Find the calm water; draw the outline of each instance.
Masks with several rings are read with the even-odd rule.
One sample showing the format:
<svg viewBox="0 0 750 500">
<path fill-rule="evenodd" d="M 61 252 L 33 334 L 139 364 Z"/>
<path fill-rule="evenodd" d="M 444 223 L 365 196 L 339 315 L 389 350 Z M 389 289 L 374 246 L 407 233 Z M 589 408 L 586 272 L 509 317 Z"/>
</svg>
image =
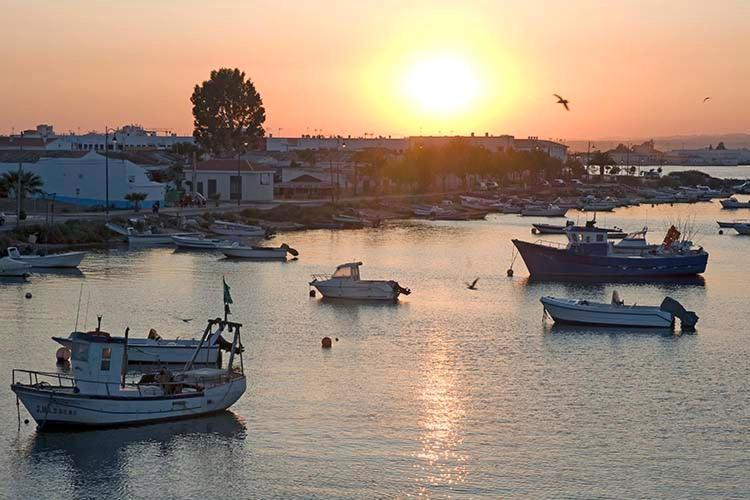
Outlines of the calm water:
<svg viewBox="0 0 750 500">
<path fill-rule="evenodd" d="M 314 231 L 280 236 L 301 252 L 301 260 L 285 263 L 230 262 L 210 253 L 184 253 L 166 249 L 97 253 L 86 258 L 80 275 L 34 275 L 29 282 L 0 284 L 1 339 L 0 368 L 0 498 L 110 498 L 432 497 L 750 497 L 750 368 L 747 332 L 750 237 L 716 234 L 715 218 L 750 217 L 750 213 L 721 213 L 717 203 L 692 205 L 629 208 L 600 218 L 600 222 L 635 229 L 647 223 L 659 240 L 667 221 L 693 216 L 703 232 L 697 241 L 712 252 L 704 279 L 686 283 L 590 284 L 529 282 L 521 260 L 515 262 L 516 278 L 504 277 L 511 260 L 511 237 L 531 238 L 528 218 L 495 215 L 487 221 L 461 223 L 399 222 L 380 229 L 342 232 Z M 15 401 L 9 388 L 11 367 L 54 370 L 52 334 L 67 334 L 74 326 L 81 283 L 83 291 L 80 322 L 91 328 L 98 312 L 109 331 L 147 332 L 153 326 L 164 336 L 194 336 L 203 326 L 203 319 L 221 314 L 221 276 L 233 286 L 235 319 L 246 324 L 248 392 L 229 412 L 215 417 L 120 430 L 39 435 L 32 423 L 17 430 Z M 668 293 L 701 315 L 697 334 L 683 335 L 555 327 L 542 321 L 541 294 L 608 300 L 615 287 L 628 302 L 657 303 Z M 366 277 L 395 278 L 414 292 L 397 305 L 340 304 L 308 298 L 308 275 L 332 270 L 337 263 L 363 259 Z M 324 334 L 340 339 L 329 352 L 319 349 Z M 478 291 L 468 291 L 463 283 L 479 276 Z M 187 325 L 179 317 L 196 318 Z"/>
</svg>

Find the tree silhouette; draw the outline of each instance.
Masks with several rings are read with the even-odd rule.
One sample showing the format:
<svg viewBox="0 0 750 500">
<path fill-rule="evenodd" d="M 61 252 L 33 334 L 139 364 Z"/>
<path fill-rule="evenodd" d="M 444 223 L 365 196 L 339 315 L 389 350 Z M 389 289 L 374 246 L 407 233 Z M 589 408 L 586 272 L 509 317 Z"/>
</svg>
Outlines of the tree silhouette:
<svg viewBox="0 0 750 500">
<path fill-rule="evenodd" d="M 124 199 L 132 203 L 134 207 L 134 211 L 137 212 L 140 210 L 140 203 L 146 199 L 147 195 L 146 193 L 132 192 L 124 196 Z"/>
<path fill-rule="evenodd" d="M 237 69 L 222 68 L 211 72 L 210 79 L 195 87 L 191 99 L 193 105 L 194 127 L 193 135 L 197 143 L 206 150 L 215 153 L 233 152 L 239 154 L 245 150 L 245 145 L 251 143 L 264 136 L 265 132 L 262 126 L 265 120 L 265 111 L 261 97 L 251 80 L 245 78 L 245 73 Z"/>
</svg>

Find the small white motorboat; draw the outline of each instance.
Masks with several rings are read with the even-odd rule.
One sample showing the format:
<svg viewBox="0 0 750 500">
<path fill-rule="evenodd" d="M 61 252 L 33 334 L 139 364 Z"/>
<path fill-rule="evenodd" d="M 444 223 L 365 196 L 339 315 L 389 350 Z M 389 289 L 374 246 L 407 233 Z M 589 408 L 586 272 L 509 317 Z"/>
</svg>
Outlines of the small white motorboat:
<svg viewBox="0 0 750 500">
<path fill-rule="evenodd" d="M 309 285 L 315 287 L 325 298 L 369 300 L 388 300 L 393 301 L 397 300 L 400 294 L 408 295 L 412 292 L 407 288 L 402 287 L 399 283 L 393 280 L 361 280 L 359 269 L 363 262 L 352 262 L 339 265 L 331 276 L 315 275 Z"/>
<path fill-rule="evenodd" d="M 675 321 L 675 317 L 680 317 L 682 329 L 692 329 L 698 319 L 697 315 L 684 309 L 677 301 L 668 297 L 658 306 L 625 305 L 615 290 L 611 303 L 603 303 L 574 299 L 565 299 L 545 296 L 540 299 L 545 311 L 556 322 L 605 326 L 668 328 L 673 328 Z"/>
<path fill-rule="evenodd" d="M 192 358 L 193 352 L 199 343 L 200 339 L 177 338 L 173 339 L 164 339 L 152 328 L 147 338 L 131 338 L 128 342 L 128 359 L 130 363 L 143 365 L 154 364 L 158 365 L 165 364 L 185 364 Z M 209 334 L 204 346 L 195 362 L 206 365 L 214 365 L 220 362 L 221 358 L 220 353 L 221 349 L 227 350 L 228 343 L 221 336 L 220 331 Z M 66 337 L 51 337 L 54 341 L 72 351 L 73 347 L 75 332 Z M 96 335 L 107 334 L 101 330 L 99 325 L 96 330 L 88 333 Z"/>
<path fill-rule="evenodd" d="M 209 228 L 211 232 L 222 236 L 243 237 L 262 237 L 270 233 L 264 228 L 260 226 L 242 224 L 218 220 L 216 220 Z"/>
<path fill-rule="evenodd" d="M 7 250 L 8 255 L 11 259 L 28 264 L 33 268 L 77 268 L 85 256 L 86 252 L 71 252 L 43 255 L 22 255 L 16 247 L 9 247 Z"/>
<path fill-rule="evenodd" d="M 231 258 L 253 259 L 264 260 L 285 260 L 288 253 L 295 257 L 299 255 L 299 252 L 285 243 L 277 247 L 252 246 L 248 247 L 244 246 L 226 247 L 221 249 L 225 256 Z"/>
<path fill-rule="evenodd" d="M 92 428 L 142 424 L 200 416 L 227 409 L 243 395 L 246 389 L 240 334 L 241 324 L 217 319 L 210 320 L 197 347 L 193 351 L 193 355 L 182 371 L 173 373 L 163 367 L 158 374 L 144 374 L 139 381 L 126 382 L 129 350 L 128 330 L 123 338 L 79 332 L 74 332 L 71 365 L 72 375 L 13 369 L 11 388 L 37 423 L 40 430 L 50 430 L 56 428 Z M 194 363 L 214 329 L 233 332 L 230 355 L 226 367 L 210 368 L 194 368 Z M 240 361 L 238 367 L 233 366 L 236 354 Z"/>
<path fill-rule="evenodd" d="M 171 238 L 174 243 L 180 248 L 209 250 L 222 249 L 230 247 L 236 247 L 240 245 L 237 241 L 233 241 L 221 239 L 206 238 L 203 236 L 187 236 L 173 235 Z"/>
<path fill-rule="evenodd" d="M 26 262 L 18 261 L 7 256 L 0 258 L 0 276 L 11 277 L 27 277 L 32 266 Z"/>
</svg>

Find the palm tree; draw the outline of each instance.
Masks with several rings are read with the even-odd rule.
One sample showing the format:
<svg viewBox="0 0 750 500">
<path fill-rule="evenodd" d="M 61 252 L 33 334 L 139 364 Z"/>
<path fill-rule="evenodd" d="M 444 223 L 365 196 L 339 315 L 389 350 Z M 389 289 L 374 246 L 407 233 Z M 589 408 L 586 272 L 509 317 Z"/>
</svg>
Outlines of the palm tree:
<svg viewBox="0 0 750 500">
<path fill-rule="evenodd" d="M 20 184 L 19 219 L 25 219 L 25 213 L 23 209 L 23 201 L 28 196 L 42 193 L 43 180 L 38 175 L 32 172 L 27 171 L 20 173 Z M 0 191 L 10 194 L 12 193 L 13 197 L 17 197 L 17 191 L 19 187 L 19 171 L 10 171 L 3 173 L 0 177 Z"/>
<path fill-rule="evenodd" d="M 42 192 L 43 181 L 38 175 L 32 172 L 26 171 L 21 173 L 20 182 L 21 188 L 20 192 L 22 201 L 28 195 L 38 194 Z M 16 191 L 19 185 L 19 174 L 16 170 L 3 173 L 0 177 L 0 190 L 4 191 L 16 197 Z"/>
<path fill-rule="evenodd" d="M 147 195 L 146 193 L 131 192 L 125 195 L 124 199 L 131 202 L 134 207 L 134 211 L 137 212 L 140 210 L 140 203 L 146 199 Z"/>
</svg>

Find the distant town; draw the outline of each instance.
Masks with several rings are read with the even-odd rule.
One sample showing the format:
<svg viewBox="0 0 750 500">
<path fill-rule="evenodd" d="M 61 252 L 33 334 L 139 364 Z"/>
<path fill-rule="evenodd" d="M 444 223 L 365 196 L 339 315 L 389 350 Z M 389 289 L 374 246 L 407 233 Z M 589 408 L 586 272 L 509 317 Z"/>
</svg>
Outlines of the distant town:
<svg viewBox="0 0 750 500">
<path fill-rule="evenodd" d="M 52 125 L 40 124 L 36 128 L 0 138 L 0 172 L 15 172 L 20 168 L 38 175 L 43 185 L 42 193 L 54 193 L 56 201 L 87 207 L 100 207 L 108 202 L 111 208 L 132 208 L 132 193 L 138 193 L 142 207 L 178 203 L 185 193 L 192 193 L 201 200 L 263 202 L 284 198 L 326 199 L 334 192 L 354 195 L 371 193 L 420 191 L 419 171 L 410 178 L 405 165 L 414 151 L 468 148 L 497 155 L 514 151 L 516 157 L 489 159 L 454 156 L 454 163 L 483 162 L 488 164 L 462 172 L 448 164 L 449 156 L 431 166 L 431 175 L 443 174 L 435 190 L 476 188 L 486 179 L 499 180 L 492 169 L 499 163 L 516 163 L 518 167 L 510 166 L 507 175 L 510 180 L 521 180 L 537 174 L 544 178 L 568 175 L 578 166 L 595 165 L 594 154 L 606 154 L 608 174 L 655 175 L 655 166 L 665 165 L 700 166 L 731 166 L 750 163 L 750 149 L 732 149 L 722 142 L 699 149 L 656 150 L 654 140 L 635 145 L 621 144 L 607 151 L 599 151 L 593 143 L 583 152 L 571 153 L 565 143 L 535 137 L 519 138 L 509 135 L 371 137 L 304 135 L 300 137 L 264 137 L 251 144 L 238 157 L 200 152 L 193 137 L 149 130 L 138 125 L 127 125 L 103 132 L 57 134 Z M 551 161 L 550 165 L 521 165 L 531 163 L 544 163 L 543 156 Z M 109 178 L 109 193 L 104 197 L 105 176 Z"/>
</svg>

